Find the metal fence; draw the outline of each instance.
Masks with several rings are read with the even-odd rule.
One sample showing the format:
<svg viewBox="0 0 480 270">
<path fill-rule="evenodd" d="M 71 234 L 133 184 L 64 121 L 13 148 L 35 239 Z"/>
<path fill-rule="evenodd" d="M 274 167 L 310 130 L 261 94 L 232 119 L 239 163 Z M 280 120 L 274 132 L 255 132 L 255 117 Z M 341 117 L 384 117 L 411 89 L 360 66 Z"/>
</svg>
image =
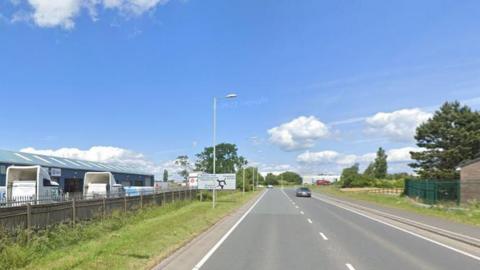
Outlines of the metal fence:
<svg viewBox="0 0 480 270">
<path fill-rule="evenodd" d="M 439 202 L 453 202 L 460 203 L 460 181 L 456 180 L 419 180 L 407 179 L 405 182 L 404 194 L 411 198 L 419 199 L 428 204 L 435 204 Z"/>
<path fill-rule="evenodd" d="M 83 220 L 87 220 L 99 217 L 104 217 L 109 215 L 116 211 L 123 212 L 133 211 L 151 205 L 162 205 L 181 200 L 193 200 L 196 196 L 196 190 L 190 189 L 177 189 L 175 190 L 156 190 L 147 194 L 141 194 L 137 196 L 129 196 L 117 194 L 109 194 L 109 196 L 97 197 L 70 197 L 63 196 L 57 201 L 41 201 L 37 200 L 20 202 L 16 201 L 14 206 L 0 208 L 0 226 L 9 231 L 13 231 L 17 229 L 39 229 L 49 227 L 47 226 L 63 223 L 74 223 Z"/>
<path fill-rule="evenodd" d="M 404 191 L 404 189 L 402 188 L 373 188 L 366 191 L 368 193 L 378 194 L 387 195 L 397 196 L 401 195 Z"/>
</svg>

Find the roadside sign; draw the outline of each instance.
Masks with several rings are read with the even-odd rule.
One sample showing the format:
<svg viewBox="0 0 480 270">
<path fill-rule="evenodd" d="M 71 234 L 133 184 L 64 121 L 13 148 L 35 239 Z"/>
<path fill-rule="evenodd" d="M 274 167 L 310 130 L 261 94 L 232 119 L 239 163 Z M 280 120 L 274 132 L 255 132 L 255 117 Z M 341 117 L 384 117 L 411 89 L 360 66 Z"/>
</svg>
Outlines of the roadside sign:
<svg viewBox="0 0 480 270">
<path fill-rule="evenodd" d="M 198 178 L 198 189 L 203 189 L 210 190 L 214 189 L 219 190 L 235 190 L 236 188 L 236 175 L 234 174 L 215 174 L 217 175 L 209 174 L 201 174 Z"/>
</svg>

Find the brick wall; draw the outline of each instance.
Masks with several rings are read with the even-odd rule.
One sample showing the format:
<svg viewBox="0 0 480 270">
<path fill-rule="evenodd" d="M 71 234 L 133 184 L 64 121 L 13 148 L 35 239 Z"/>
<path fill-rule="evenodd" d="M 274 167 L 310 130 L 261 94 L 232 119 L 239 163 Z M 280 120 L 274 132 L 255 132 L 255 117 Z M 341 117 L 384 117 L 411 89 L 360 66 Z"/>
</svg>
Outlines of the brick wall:
<svg viewBox="0 0 480 270">
<path fill-rule="evenodd" d="M 480 161 L 473 163 L 461 168 L 461 203 L 465 203 L 473 200 L 480 201 Z"/>
</svg>

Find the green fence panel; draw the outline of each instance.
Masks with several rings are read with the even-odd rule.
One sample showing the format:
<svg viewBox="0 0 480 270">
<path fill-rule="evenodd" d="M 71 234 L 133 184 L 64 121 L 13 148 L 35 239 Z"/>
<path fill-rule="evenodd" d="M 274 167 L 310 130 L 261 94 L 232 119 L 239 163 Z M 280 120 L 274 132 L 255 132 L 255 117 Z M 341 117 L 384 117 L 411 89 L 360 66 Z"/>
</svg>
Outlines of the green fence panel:
<svg viewBox="0 0 480 270">
<path fill-rule="evenodd" d="M 425 203 L 430 204 L 435 204 L 441 201 L 453 201 L 458 203 L 460 200 L 460 182 L 457 180 L 419 180 L 407 179 L 405 185 L 405 189 L 404 191 L 405 195 L 411 198 L 420 199 Z"/>
</svg>

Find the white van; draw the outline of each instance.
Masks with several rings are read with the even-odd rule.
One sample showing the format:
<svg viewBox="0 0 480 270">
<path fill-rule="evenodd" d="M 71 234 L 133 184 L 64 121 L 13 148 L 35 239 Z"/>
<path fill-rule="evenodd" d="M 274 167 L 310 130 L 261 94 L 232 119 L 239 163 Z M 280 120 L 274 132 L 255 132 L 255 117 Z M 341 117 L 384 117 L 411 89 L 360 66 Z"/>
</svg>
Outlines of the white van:
<svg viewBox="0 0 480 270">
<path fill-rule="evenodd" d="M 47 169 L 40 166 L 11 166 L 7 168 L 6 178 L 7 196 L 7 200 L 16 203 L 48 203 L 59 200 L 60 196 L 60 189 L 59 184 L 51 179 Z"/>
<path fill-rule="evenodd" d="M 112 196 L 114 197 L 123 196 L 124 192 L 123 186 L 121 184 L 117 184 L 114 177 L 112 173 L 108 172 L 86 172 L 84 178 L 84 185 L 83 192 L 84 196 L 89 198 L 96 197 L 108 197 Z"/>
</svg>

